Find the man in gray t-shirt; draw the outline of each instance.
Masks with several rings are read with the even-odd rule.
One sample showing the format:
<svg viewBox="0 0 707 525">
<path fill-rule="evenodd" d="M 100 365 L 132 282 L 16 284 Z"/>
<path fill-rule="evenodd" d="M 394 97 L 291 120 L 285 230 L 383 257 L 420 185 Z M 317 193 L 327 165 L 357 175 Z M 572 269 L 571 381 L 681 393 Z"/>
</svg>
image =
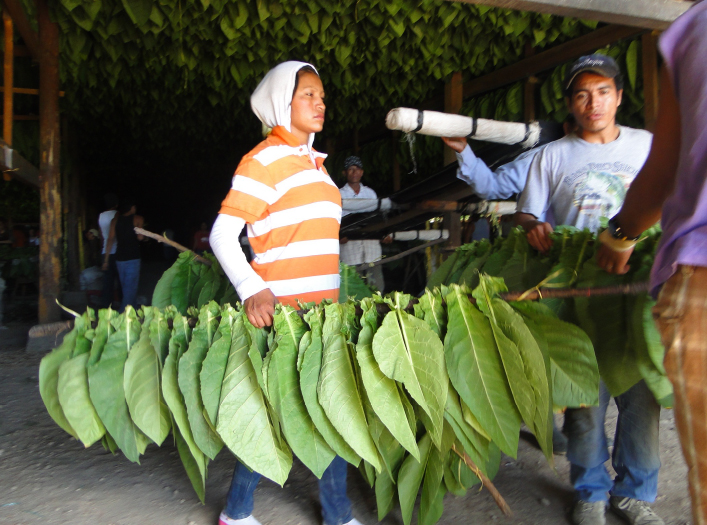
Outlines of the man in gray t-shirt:
<svg viewBox="0 0 707 525">
<path fill-rule="evenodd" d="M 647 159 L 652 137 L 649 132 L 618 126 L 614 118 L 622 96 L 620 72 L 614 60 L 601 54 L 579 58 L 570 69 L 565 82 L 566 102 L 577 123 L 576 132 L 549 145 L 533 160 L 525 188 L 519 200 L 516 221 L 527 231 L 529 243 L 541 252 L 547 252 L 553 244 L 549 236 L 555 225 L 569 225 L 598 231 L 600 217 L 610 217 L 620 209 L 629 185 Z M 660 465 L 658 439 L 660 408 L 647 386 L 642 381 L 617 398 L 619 413 L 612 462 L 617 475 L 613 481 L 603 464 L 609 457 L 604 431 L 604 420 L 610 397 L 605 385 L 600 383 L 600 406 L 567 410 L 565 428 L 568 439 L 568 459 L 571 464 L 570 475 L 578 500 L 571 518 L 576 525 L 604 525 L 608 492 L 611 508 L 631 523 L 660 525 L 664 523 L 647 505 L 657 497 L 657 478 Z M 554 225 L 538 219 L 547 213 L 554 218 Z"/>
</svg>

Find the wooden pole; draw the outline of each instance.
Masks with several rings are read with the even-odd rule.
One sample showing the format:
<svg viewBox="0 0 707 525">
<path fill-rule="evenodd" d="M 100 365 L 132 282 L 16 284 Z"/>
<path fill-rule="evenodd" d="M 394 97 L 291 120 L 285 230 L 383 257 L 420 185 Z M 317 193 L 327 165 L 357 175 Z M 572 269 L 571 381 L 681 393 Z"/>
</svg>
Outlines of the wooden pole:
<svg viewBox="0 0 707 525">
<path fill-rule="evenodd" d="M 444 112 L 447 113 L 458 114 L 461 110 L 463 102 L 463 84 L 461 72 L 455 72 L 445 86 L 445 95 Z M 445 144 L 444 149 L 444 166 L 456 162 L 455 152 Z"/>
<path fill-rule="evenodd" d="M 18 32 L 25 44 L 26 48 L 34 59 L 38 59 L 40 52 L 40 46 L 38 34 L 32 27 L 20 0 L 2 0 L 3 11 L 6 11 L 12 19 Z"/>
<path fill-rule="evenodd" d="M 3 10 L 3 22 L 5 35 L 4 64 L 4 79 L 3 86 L 4 90 L 3 97 L 3 139 L 11 148 L 13 135 L 13 99 L 14 77 L 14 29 L 13 22 L 6 10 Z"/>
<path fill-rule="evenodd" d="M 50 20 L 47 0 L 37 0 L 37 14 L 40 39 L 39 69 L 40 73 L 40 102 L 39 106 L 40 118 L 40 164 L 39 168 L 40 190 L 40 243 L 39 266 L 39 322 L 43 324 L 58 321 L 60 317 L 60 310 L 56 302 L 59 296 L 60 290 L 62 235 L 60 179 L 59 74 L 59 33 L 58 26 Z"/>
<path fill-rule="evenodd" d="M 645 125 L 646 129 L 652 132 L 654 131 L 657 118 L 658 108 L 659 84 L 658 62 L 657 49 L 657 35 L 653 32 L 642 35 L 642 63 L 643 79 L 644 101 L 644 109 Z"/>
<path fill-rule="evenodd" d="M 528 123 L 535 120 L 535 107 L 536 89 L 537 77 L 531 76 L 524 80 L 524 122 Z M 535 53 L 535 49 L 530 42 L 527 42 L 525 46 L 525 58 L 532 57 Z"/>
</svg>

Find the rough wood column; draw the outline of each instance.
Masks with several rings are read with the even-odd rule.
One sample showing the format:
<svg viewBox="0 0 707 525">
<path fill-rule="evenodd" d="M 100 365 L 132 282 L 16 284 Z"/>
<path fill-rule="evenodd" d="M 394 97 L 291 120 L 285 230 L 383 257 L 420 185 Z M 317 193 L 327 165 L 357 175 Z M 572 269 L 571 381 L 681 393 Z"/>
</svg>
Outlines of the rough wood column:
<svg viewBox="0 0 707 525">
<path fill-rule="evenodd" d="M 5 37 L 4 42 L 5 46 L 4 53 L 4 80 L 3 85 L 4 89 L 3 98 L 3 140 L 10 146 L 12 146 L 13 130 L 13 112 L 14 64 L 14 29 L 13 22 L 6 9 L 2 13 Z"/>
<path fill-rule="evenodd" d="M 454 249 L 462 245 L 461 214 L 457 212 L 448 212 L 444 214 L 443 228 L 449 230 L 449 237 L 448 242 L 443 245 L 448 249 Z"/>
<path fill-rule="evenodd" d="M 536 119 L 535 106 L 537 77 L 531 76 L 524 80 L 524 102 L 523 106 L 524 116 L 524 122 L 528 123 L 533 121 Z M 527 42 L 525 46 L 525 50 L 524 54 L 526 58 L 532 57 L 535 53 L 535 49 L 530 42 Z"/>
<path fill-rule="evenodd" d="M 39 168 L 40 192 L 39 316 L 39 322 L 43 324 L 60 320 L 60 310 L 56 303 L 60 290 L 62 232 L 60 178 L 59 76 L 59 33 L 57 25 L 50 20 L 47 0 L 37 0 L 40 49 L 39 61 L 40 77 L 40 102 L 39 106 L 40 120 L 40 164 Z"/>
<path fill-rule="evenodd" d="M 644 100 L 644 116 L 646 129 L 652 132 L 654 131 L 658 110 L 659 77 L 658 68 L 657 41 L 657 34 L 654 32 L 642 35 L 642 64 L 643 78 Z"/>
<path fill-rule="evenodd" d="M 444 112 L 447 113 L 457 114 L 461 111 L 463 100 L 463 85 L 461 72 L 455 72 L 445 86 L 445 93 Z M 444 164 L 445 166 L 456 161 L 455 153 L 452 149 L 445 145 L 444 148 Z"/>
</svg>

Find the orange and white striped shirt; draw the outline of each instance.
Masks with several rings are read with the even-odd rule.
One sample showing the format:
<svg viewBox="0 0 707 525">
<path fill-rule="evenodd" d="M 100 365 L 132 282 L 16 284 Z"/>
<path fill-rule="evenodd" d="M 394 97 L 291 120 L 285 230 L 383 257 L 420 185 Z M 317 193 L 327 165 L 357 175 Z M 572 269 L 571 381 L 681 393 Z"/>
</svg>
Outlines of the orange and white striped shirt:
<svg viewBox="0 0 707 525">
<path fill-rule="evenodd" d="M 249 240 L 255 256 L 251 265 L 281 303 L 296 307 L 296 301 L 319 302 L 324 299 L 337 300 L 339 285 L 339 231 L 342 211 L 340 193 L 323 166 L 325 155 L 298 143 L 294 136 L 281 126 L 276 126 L 268 137 L 242 159 L 233 178 L 232 187 L 222 205 L 219 213 L 238 217 L 246 221 Z"/>
</svg>

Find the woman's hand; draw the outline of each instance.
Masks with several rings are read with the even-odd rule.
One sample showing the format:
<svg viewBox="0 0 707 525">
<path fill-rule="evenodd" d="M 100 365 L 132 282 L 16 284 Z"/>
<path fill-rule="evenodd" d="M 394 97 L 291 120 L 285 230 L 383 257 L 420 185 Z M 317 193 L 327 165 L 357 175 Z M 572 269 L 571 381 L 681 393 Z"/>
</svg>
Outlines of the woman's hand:
<svg viewBox="0 0 707 525">
<path fill-rule="evenodd" d="M 243 304 L 247 316 L 250 322 L 257 328 L 261 328 L 272 325 L 275 311 L 275 305 L 279 302 L 268 287 L 245 300 Z"/>
</svg>

